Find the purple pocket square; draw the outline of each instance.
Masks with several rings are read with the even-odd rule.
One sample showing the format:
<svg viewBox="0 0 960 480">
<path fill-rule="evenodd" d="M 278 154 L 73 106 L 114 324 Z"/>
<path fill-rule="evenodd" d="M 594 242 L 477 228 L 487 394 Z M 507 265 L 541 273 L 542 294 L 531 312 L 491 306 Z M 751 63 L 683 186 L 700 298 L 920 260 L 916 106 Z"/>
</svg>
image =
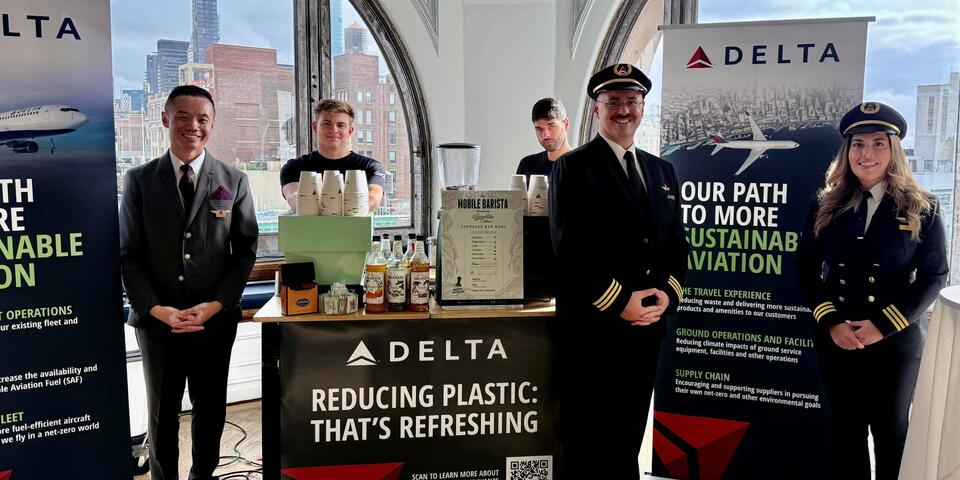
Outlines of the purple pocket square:
<svg viewBox="0 0 960 480">
<path fill-rule="evenodd" d="M 210 200 L 233 200 L 233 196 L 231 192 L 223 186 L 219 186 L 208 198 Z"/>
</svg>

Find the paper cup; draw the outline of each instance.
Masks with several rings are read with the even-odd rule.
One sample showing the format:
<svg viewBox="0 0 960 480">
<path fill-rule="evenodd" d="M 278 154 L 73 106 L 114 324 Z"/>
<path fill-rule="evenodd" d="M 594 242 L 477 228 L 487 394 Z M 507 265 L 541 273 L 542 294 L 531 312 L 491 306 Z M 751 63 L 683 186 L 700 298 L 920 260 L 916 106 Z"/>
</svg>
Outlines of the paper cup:
<svg viewBox="0 0 960 480">
<path fill-rule="evenodd" d="M 517 190 L 522 192 L 522 207 L 524 215 L 528 215 L 528 193 L 526 183 L 526 176 L 522 174 L 515 174 L 511 177 L 510 190 Z"/>
<path fill-rule="evenodd" d="M 530 184 L 528 192 L 528 214 L 531 216 L 549 216 L 548 190 L 549 188 L 547 175 L 531 175 L 530 180 Z"/>
<path fill-rule="evenodd" d="M 320 194 L 320 215 L 330 216 L 343 214 L 343 192 L 344 186 L 343 179 L 338 171 L 327 171 L 323 177 Z"/>
</svg>

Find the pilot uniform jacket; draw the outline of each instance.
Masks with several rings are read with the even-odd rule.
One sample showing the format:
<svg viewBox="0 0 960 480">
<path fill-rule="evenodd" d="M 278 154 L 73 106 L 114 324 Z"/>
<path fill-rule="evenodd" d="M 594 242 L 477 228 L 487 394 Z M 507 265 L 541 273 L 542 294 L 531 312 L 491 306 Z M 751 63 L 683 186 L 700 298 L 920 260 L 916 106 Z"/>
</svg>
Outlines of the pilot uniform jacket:
<svg viewBox="0 0 960 480">
<path fill-rule="evenodd" d="M 552 239 L 563 276 L 557 309 L 579 316 L 584 324 L 592 328 L 630 327 L 620 316 L 633 291 L 654 288 L 662 290 L 671 298 L 668 313 L 674 313 L 683 294 L 682 286 L 686 271 L 689 246 L 681 223 L 678 182 L 673 167 L 661 159 L 635 148 L 635 155 L 641 165 L 647 192 L 641 197 L 635 194 L 620 162 L 604 139 L 598 135 L 593 140 L 559 158 L 550 178 L 550 218 Z"/>
<path fill-rule="evenodd" d="M 678 181 L 671 164 L 638 149 L 634 150 L 644 176 L 645 192 L 635 192 L 623 167 L 606 141 L 598 135 L 590 142 L 560 157 L 552 170 L 549 194 L 551 234 L 558 261 L 557 330 L 559 336 L 557 377 L 560 388 L 559 430 L 563 450 L 563 479 L 602 478 L 638 479 L 637 459 L 657 370 L 659 352 L 669 314 L 675 312 L 682 295 L 689 247 L 681 224 Z M 619 317 L 634 291 L 657 288 L 667 293 L 671 304 L 659 321 L 647 326 L 636 326 Z"/>
<path fill-rule="evenodd" d="M 894 198 L 886 192 L 861 239 L 857 227 L 857 214 L 852 208 L 840 214 L 815 237 L 813 230 L 818 205 L 811 209 L 798 251 L 798 268 L 800 283 L 818 325 L 823 330 L 847 320 L 869 319 L 886 338 L 876 345 L 888 345 L 901 352 L 919 356 L 926 331 L 927 319 L 926 311 L 946 282 L 948 270 L 945 248 L 945 235 L 940 212 L 935 197 L 931 197 L 935 214 L 921 215 L 919 242 L 913 239 L 905 214 L 896 211 Z"/>
<path fill-rule="evenodd" d="M 815 335 L 822 376 L 831 413 L 831 478 L 847 480 L 870 480 L 871 466 L 867 451 L 867 427 L 874 437 L 876 480 L 897 480 L 909 419 L 909 410 L 917 377 L 927 325 L 926 310 L 945 283 L 948 271 L 944 229 L 935 198 L 933 212 L 920 216 L 918 241 L 913 239 L 905 214 L 898 212 L 893 197 L 887 192 L 880 202 L 865 232 L 859 232 L 858 213 L 852 209 L 842 212 L 815 237 L 813 230 L 818 204 L 812 207 L 799 245 L 798 258 L 799 282 L 817 323 Z M 836 345 L 829 333 L 829 327 L 848 321 L 870 320 L 883 335 L 883 339 L 862 349 L 845 350 Z"/>
<path fill-rule="evenodd" d="M 239 170 L 224 164 L 207 153 L 196 179 L 193 207 L 189 213 L 184 211 L 169 153 L 128 171 L 125 178 L 121 212 L 121 252 L 124 286 L 131 306 L 127 321 L 131 326 L 156 330 L 170 330 L 167 325 L 149 315 L 148 310 L 156 305 L 172 306 L 179 309 L 186 309 L 203 302 L 219 300 L 224 309 L 207 328 L 216 327 L 216 322 L 236 322 L 241 319 L 240 299 L 256 258 L 258 229 L 247 177 Z M 209 198 L 219 190 L 225 193 L 219 197 L 233 197 L 227 200 Z"/>
</svg>

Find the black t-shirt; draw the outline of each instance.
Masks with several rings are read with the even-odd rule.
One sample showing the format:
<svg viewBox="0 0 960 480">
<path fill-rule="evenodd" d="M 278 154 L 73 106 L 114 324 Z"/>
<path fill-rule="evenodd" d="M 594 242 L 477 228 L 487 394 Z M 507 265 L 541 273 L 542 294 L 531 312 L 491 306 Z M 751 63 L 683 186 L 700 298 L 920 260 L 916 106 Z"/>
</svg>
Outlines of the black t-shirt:
<svg viewBox="0 0 960 480">
<path fill-rule="evenodd" d="M 516 174 L 521 174 L 525 175 L 528 183 L 531 175 L 550 175 L 556 162 L 549 159 L 545 150 L 522 158 L 517 168 Z"/>
<path fill-rule="evenodd" d="M 378 161 L 351 151 L 349 155 L 335 160 L 328 159 L 315 151 L 309 154 L 289 160 L 281 167 L 280 174 L 281 187 L 292 182 L 298 182 L 302 171 L 322 172 L 329 170 L 339 170 L 343 176 L 346 170 L 365 170 L 368 183 L 385 187 L 385 169 L 382 163 Z"/>
</svg>

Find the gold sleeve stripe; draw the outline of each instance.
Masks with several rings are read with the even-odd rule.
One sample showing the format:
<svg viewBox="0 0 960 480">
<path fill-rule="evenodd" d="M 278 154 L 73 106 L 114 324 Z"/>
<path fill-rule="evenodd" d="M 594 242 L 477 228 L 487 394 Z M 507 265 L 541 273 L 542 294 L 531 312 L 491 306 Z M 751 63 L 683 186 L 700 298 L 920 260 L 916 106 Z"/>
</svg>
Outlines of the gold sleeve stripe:
<svg viewBox="0 0 960 480">
<path fill-rule="evenodd" d="M 668 278 L 668 283 L 675 291 L 677 295 L 678 300 L 683 298 L 683 293 L 682 295 L 683 290 L 679 283 L 677 279 L 671 275 Z"/>
<path fill-rule="evenodd" d="M 909 326 L 909 321 L 899 310 L 895 305 L 891 304 L 888 308 L 899 317 L 899 318 L 902 322 L 905 328 Z"/>
<path fill-rule="evenodd" d="M 594 302 L 593 303 L 594 306 L 598 306 L 602 303 L 605 302 L 613 291 L 619 284 L 614 278 L 611 283 L 603 295 Z"/>
<path fill-rule="evenodd" d="M 818 321 L 821 319 L 824 314 L 837 311 L 834 305 L 830 300 L 826 302 L 822 303 L 815 308 L 813 312 Z"/>
<path fill-rule="evenodd" d="M 903 327 L 901 325 L 896 317 L 889 311 L 889 307 L 882 309 L 882 313 L 886 316 L 888 320 L 897 330 L 897 331 L 901 331 Z"/>
<path fill-rule="evenodd" d="M 838 311 L 835 308 L 831 307 L 820 312 L 819 314 L 815 315 L 815 320 L 819 323 L 825 315 L 829 313 L 834 313 Z"/>
<path fill-rule="evenodd" d="M 622 290 L 622 286 L 619 284 L 617 284 L 615 289 L 610 297 L 605 302 L 598 306 L 600 311 L 604 311 L 611 306 L 618 297 Z"/>
<path fill-rule="evenodd" d="M 899 332 L 904 329 L 910 324 L 893 304 L 883 309 L 884 314 L 892 324 L 896 327 Z"/>
</svg>

